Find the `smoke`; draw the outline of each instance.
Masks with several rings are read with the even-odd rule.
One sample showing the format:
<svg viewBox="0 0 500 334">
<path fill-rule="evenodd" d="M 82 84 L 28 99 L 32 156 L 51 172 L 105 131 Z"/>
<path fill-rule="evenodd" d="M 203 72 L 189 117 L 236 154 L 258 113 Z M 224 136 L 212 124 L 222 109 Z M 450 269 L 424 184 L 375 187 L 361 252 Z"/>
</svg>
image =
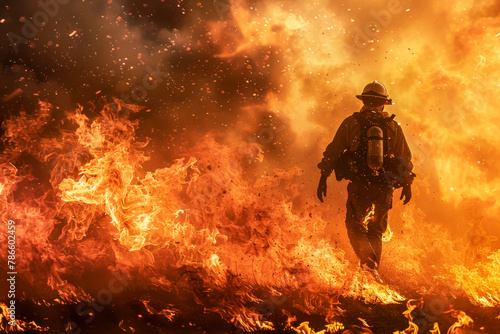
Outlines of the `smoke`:
<svg viewBox="0 0 500 334">
<path fill-rule="evenodd" d="M 86 107 L 102 104 L 102 97 L 116 96 L 130 103 L 138 104 L 151 111 L 139 114 L 147 135 L 154 128 L 156 136 L 164 142 L 186 140 L 192 136 L 183 136 L 187 131 L 204 132 L 238 125 L 241 109 L 251 104 L 264 105 L 267 93 L 278 88 L 271 72 L 279 71 L 279 66 L 258 68 L 256 61 L 265 56 L 273 65 L 279 57 L 268 50 L 254 51 L 251 55 L 239 54 L 229 58 L 218 57 L 223 46 L 214 44 L 215 32 L 209 32 L 209 26 L 222 20 L 212 2 L 196 3 L 170 1 L 154 4 L 145 2 L 140 4 L 132 1 L 94 1 L 86 2 L 74 0 L 60 5 L 44 26 L 38 29 L 32 38 L 24 38 L 28 41 L 12 47 L 8 36 L 25 36 L 23 27 L 43 10 L 37 1 L 15 2 L 3 9 L 2 37 L 3 83 L 2 93 L 5 97 L 20 88 L 23 92 L 3 103 L 3 112 L 8 114 L 23 109 L 31 111 L 37 108 L 39 98 L 63 109 L 70 109 L 80 104 Z"/>
<path fill-rule="evenodd" d="M 11 32 L 23 37 L 23 25 L 34 20 L 42 9 L 37 1 L 12 2 L 5 6 L 1 15 L 1 37 L 3 115 L 17 114 L 21 109 L 31 113 L 38 109 L 38 100 L 47 100 L 60 112 L 54 117 L 62 117 L 62 111 L 82 105 L 87 115 L 94 116 L 104 102 L 116 97 L 144 107 L 142 111 L 128 116 L 139 121 L 137 136 L 153 138 L 148 147 L 154 156 L 145 168 L 150 170 L 170 164 L 211 132 L 222 144 L 244 141 L 260 144 L 264 152 L 264 161 L 254 168 L 255 175 L 270 175 L 275 168 L 288 169 L 298 166 L 303 172 L 296 182 L 302 187 L 302 195 L 293 202 L 297 209 L 316 204 L 315 191 L 319 175 L 316 165 L 342 120 L 361 108 L 355 97 L 366 83 L 376 80 L 385 82 L 396 105 L 387 107 L 401 124 L 413 152 L 416 175 L 413 203 L 404 208 L 396 198 L 390 221 L 395 234 L 382 261 L 384 275 L 400 264 L 401 282 L 407 277 L 411 287 L 418 287 L 418 279 L 404 276 L 404 272 L 431 271 L 435 261 L 443 265 L 462 264 L 475 247 L 496 250 L 500 244 L 488 237 L 500 235 L 497 219 L 499 209 L 495 196 L 500 183 L 498 175 L 498 76 L 498 2 L 457 1 L 445 4 L 404 0 L 374 1 L 362 6 L 354 2 L 320 1 L 309 3 L 302 1 L 169 1 L 155 2 L 70 0 L 67 4 L 59 3 L 57 12 L 25 42 L 14 48 L 8 36 Z M 349 262 L 356 262 L 343 228 L 345 184 L 329 180 L 328 210 L 317 209 L 322 220 L 329 221 L 322 234 L 332 245 L 345 250 Z M 485 242 L 479 246 L 471 241 L 470 235 L 486 235 Z M 409 257 L 403 266 L 400 260 Z"/>
</svg>

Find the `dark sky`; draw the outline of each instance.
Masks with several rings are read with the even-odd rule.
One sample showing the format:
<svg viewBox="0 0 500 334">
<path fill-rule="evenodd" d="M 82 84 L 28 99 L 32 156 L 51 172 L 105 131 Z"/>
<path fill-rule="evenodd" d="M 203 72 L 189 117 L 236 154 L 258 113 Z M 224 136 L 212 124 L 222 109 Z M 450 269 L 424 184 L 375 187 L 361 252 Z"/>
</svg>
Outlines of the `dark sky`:
<svg viewBox="0 0 500 334">
<path fill-rule="evenodd" d="M 150 136 L 161 136 L 163 142 L 181 142 L 193 137 L 182 135 L 191 132 L 201 133 L 236 126 L 241 122 L 240 112 L 245 106 L 264 103 L 265 94 L 270 91 L 279 92 L 278 86 L 273 80 L 273 72 L 279 71 L 277 52 L 271 48 L 252 50 L 252 55 L 243 53 L 228 57 L 218 57 L 222 50 L 234 49 L 239 34 L 231 21 L 229 7 L 223 1 L 158 1 L 104 0 L 97 1 L 69 0 L 47 0 L 5 1 L 1 9 L 0 55 L 2 63 L 0 94 L 3 98 L 0 103 L 1 117 L 24 110 L 31 114 L 37 109 L 39 99 L 54 104 L 56 116 L 60 110 L 70 110 L 81 104 L 88 113 L 95 106 L 97 111 L 102 103 L 116 97 L 145 107 L 144 111 L 131 117 L 141 119 L 139 133 Z M 226 21 L 224 42 L 214 40 L 210 24 Z M 254 131 L 258 132 L 260 119 L 265 119 L 266 109 L 259 111 Z"/>
</svg>

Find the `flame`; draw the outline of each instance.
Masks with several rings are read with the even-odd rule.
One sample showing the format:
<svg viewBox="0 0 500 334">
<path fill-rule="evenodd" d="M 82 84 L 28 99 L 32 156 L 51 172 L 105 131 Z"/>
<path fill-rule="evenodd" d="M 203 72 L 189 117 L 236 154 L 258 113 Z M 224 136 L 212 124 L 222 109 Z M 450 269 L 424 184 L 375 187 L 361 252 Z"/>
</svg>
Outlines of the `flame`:
<svg viewBox="0 0 500 334">
<path fill-rule="evenodd" d="M 500 183 L 497 164 L 499 140 L 497 125 L 499 78 L 498 15 L 493 4 L 458 1 L 446 5 L 404 2 L 385 28 L 368 27 L 368 39 L 360 43 L 356 28 L 364 28 L 386 6 L 377 0 L 363 10 L 324 0 L 312 2 L 253 2 L 233 1 L 227 19 L 205 23 L 207 40 L 191 47 L 212 49 L 210 56 L 237 71 L 243 69 L 271 77 L 269 87 L 245 96 L 237 115 L 250 124 L 231 124 L 226 131 L 192 132 L 187 143 L 176 142 L 175 159 L 165 159 L 135 132 L 140 124 L 118 116 L 123 112 L 140 117 L 141 109 L 114 99 L 98 113 L 81 108 L 56 116 L 51 105 L 42 101 L 36 113 L 21 112 L 4 122 L 6 149 L 0 156 L 0 213 L 3 223 L 11 219 L 17 221 L 21 272 L 30 273 L 25 279 L 35 298 L 68 303 L 89 300 L 96 292 L 95 282 L 82 278 L 89 267 L 103 273 L 115 269 L 135 273 L 138 284 L 191 296 L 193 302 L 246 330 L 275 328 L 263 315 L 268 296 L 293 299 L 293 307 L 307 314 L 340 314 L 340 296 L 375 304 L 401 303 L 414 294 L 439 291 L 446 295 L 463 297 L 482 307 L 500 307 L 500 252 L 494 244 L 500 207 L 496 198 Z M 390 215 L 392 229 L 387 228 L 381 270 L 387 285 L 380 285 L 353 265 L 356 259 L 346 241 L 341 215 L 343 185 L 329 185 L 337 195 L 326 208 L 313 201 L 317 161 L 342 120 L 360 107 L 354 95 L 373 78 L 385 82 L 396 104 L 386 110 L 396 113 L 412 149 L 417 178 L 413 187 L 415 200 L 405 207 L 396 204 Z M 182 313 L 182 305 L 156 305 L 144 300 L 146 310 L 171 320 Z M 419 331 L 410 313 L 424 305 L 416 299 L 408 302 L 409 333 Z M 275 121 L 266 123 L 267 142 L 259 132 L 262 109 Z M 458 312 L 456 329 L 471 324 Z M 427 23 L 418 32 L 410 22 L 418 20 Z M 295 331 L 312 332 L 307 322 L 302 324 Z M 364 224 L 375 215 L 373 205 Z M 340 330 L 332 321 L 326 330 Z M 180 43 L 187 36 L 175 31 Z M 245 85 L 258 84 L 245 77 Z M 0 235 L 0 242 L 6 244 L 6 235 Z M 244 135 L 255 132 L 252 141 Z M 461 238 L 471 228 L 468 240 Z M 443 22 L 428 21 L 436 16 Z"/>
<path fill-rule="evenodd" d="M 36 331 L 47 331 L 48 329 L 47 327 L 43 327 L 39 326 L 33 321 L 29 322 L 29 323 L 17 318 L 13 317 L 11 312 L 6 304 L 0 302 L 0 330 L 2 330 L 6 333 L 11 332 Z"/>
<path fill-rule="evenodd" d="M 261 316 L 261 300 L 250 288 L 254 285 L 280 290 L 282 294 L 300 290 L 301 302 L 295 306 L 303 312 L 338 314 L 334 307 L 341 296 L 363 300 L 368 303 L 400 303 L 406 299 L 395 286 L 379 284 L 359 268 L 353 268 L 343 252 L 321 237 L 326 225 L 315 205 L 306 205 L 299 209 L 292 202 L 302 194 L 294 180 L 302 175 L 299 169 L 276 170 L 255 179 L 245 176 L 246 171 L 264 160 L 258 144 L 239 143 L 235 145 L 219 144 L 214 136 L 208 136 L 195 147 L 169 166 L 150 172 L 144 171 L 142 165 L 149 159 L 146 148 L 147 142 L 135 142 L 135 126 L 130 120 L 118 118 L 108 105 L 96 119 L 90 120 L 78 109 L 66 117 L 75 125 L 73 132 L 61 130 L 68 142 L 55 144 L 53 138 L 42 139 L 39 144 L 44 156 L 37 151 L 40 162 L 51 164 L 57 172 L 66 166 L 65 179 L 55 175 L 46 186 L 44 196 L 35 200 L 28 196 L 13 200 L 19 183 L 31 182 L 32 178 L 9 163 L 2 164 L 3 217 L 19 221 L 19 232 L 25 243 L 22 247 L 34 247 L 53 259 L 50 266 L 36 269 L 45 280 L 30 282 L 35 286 L 48 286 L 63 303 L 90 298 L 89 294 L 72 271 L 70 261 L 62 254 L 76 243 L 84 252 L 78 261 L 105 262 L 106 254 L 114 253 L 114 261 L 105 265 L 135 271 L 153 267 L 159 272 L 146 278 L 151 284 L 170 289 L 172 276 L 162 277 L 168 271 L 184 269 L 192 279 L 213 292 L 211 302 L 186 281 L 185 289 L 193 293 L 195 300 L 246 329 L 268 329 L 274 326 Z M 472 279 L 457 276 L 455 290 L 471 293 L 471 299 L 479 303 L 496 303 L 496 278 L 492 277 L 481 285 L 472 278 L 482 272 L 475 268 L 466 272 Z M 50 116 L 50 106 L 43 105 L 40 116 L 21 115 L 18 124 L 42 122 Z M 66 146 L 76 148 L 75 162 L 70 163 L 45 147 L 52 146 L 56 151 Z M 57 246 L 48 241 L 58 219 L 67 221 L 58 238 L 61 242 Z M 173 308 L 153 309 L 145 302 L 147 311 L 173 319 L 180 311 Z M 497 270 L 498 257 L 491 257 L 492 262 L 483 264 L 485 273 Z M 446 280 L 466 269 L 455 265 L 450 270 Z M 30 266 L 33 258 L 24 256 L 21 267 Z M 37 243 L 39 235 L 46 235 L 46 243 Z M 366 221 L 375 214 L 373 206 L 367 214 Z M 464 282 L 472 285 L 477 290 L 464 289 Z M 40 230 L 38 234 L 27 233 L 34 228 Z M 10 156 L 15 155 L 16 150 L 6 152 Z M 23 144 L 17 136 L 13 142 Z M 91 231 L 99 227 L 99 235 Z M 114 101 L 119 106 L 125 108 L 119 101 Z"/>
<path fill-rule="evenodd" d="M 496 251 L 487 257 L 486 261 L 478 263 L 473 269 L 469 269 L 462 265 L 453 265 L 450 269 L 451 273 L 456 276 L 456 282 L 460 282 L 462 288 L 473 303 L 487 307 L 494 307 L 500 305 L 500 293 L 498 289 L 500 285 L 500 278 L 496 275 L 485 275 L 485 273 L 497 273 L 500 269 L 500 251 Z"/>
<path fill-rule="evenodd" d="M 259 327 L 259 329 L 264 330 L 275 330 L 273 323 L 269 321 L 264 321 L 262 322 L 258 321 L 256 322 Z"/>
<path fill-rule="evenodd" d="M 394 233 L 393 232 L 388 223 L 386 231 L 383 233 L 382 237 L 382 241 L 385 242 L 389 242 L 392 238 Z"/>
<path fill-rule="evenodd" d="M 343 329 L 344 329 L 344 327 L 342 323 L 336 322 L 329 324 L 325 326 L 326 328 L 322 330 L 317 332 L 311 328 L 309 326 L 309 322 L 303 322 L 297 327 L 292 327 L 290 328 L 299 334 L 319 334 L 334 333 Z"/>
<path fill-rule="evenodd" d="M 375 206 L 376 205 L 372 204 L 371 208 L 370 208 L 365 216 L 364 221 L 363 219 L 362 225 L 364 226 L 365 230 L 368 230 L 368 225 L 370 221 L 374 219 L 375 215 Z"/>
<path fill-rule="evenodd" d="M 439 326 L 438 323 L 434 323 L 433 328 L 434 329 L 430 330 L 430 333 L 433 334 L 440 334 Z"/>
<path fill-rule="evenodd" d="M 334 333 L 336 332 L 344 329 L 344 325 L 340 322 L 336 321 L 330 324 L 326 325 L 326 333 Z"/>
<path fill-rule="evenodd" d="M 473 320 L 464 312 L 459 310 L 452 310 L 451 313 L 452 316 L 458 320 L 449 328 L 449 329 L 447 333 L 449 334 L 456 333 L 460 333 L 463 332 L 457 329 L 461 328 L 471 328 L 473 324 Z"/>
<path fill-rule="evenodd" d="M 402 332 L 398 331 L 394 333 L 411 333 L 415 334 L 419 333 L 419 328 L 415 321 L 430 321 L 436 317 L 429 316 L 429 310 L 425 304 L 424 298 L 416 300 L 408 300 L 407 305 L 407 310 L 403 314 L 409 319 L 409 327 Z M 453 309 L 445 311 L 443 309 L 439 311 L 443 314 L 450 314 L 454 318 L 458 320 L 449 328 L 447 332 L 448 334 L 455 333 L 462 333 L 464 329 L 471 328 L 473 327 L 473 320 L 463 311 Z M 430 333 L 440 333 L 438 322 L 434 322 L 433 327 L 430 331 Z"/>
<path fill-rule="evenodd" d="M 290 291 L 302 289 L 304 311 L 325 312 L 337 303 L 340 295 L 362 298 L 368 302 L 395 303 L 403 298 L 390 287 L 379 285 L 363 274 L 351 270 L 343 252 L 315 235 L 324 228 L 325 221 L 315 219 L 296 210 L 291 201 L 301 194 L 293 179 L 301 175 L 299 169 L 279 170 L 255 180 L 244 178 L 244 168 L 262 160 L 262 154 L 257 144 L 221 145 L 210 135 L 183 158 L 175 160 L 172 165 L 152 172 L 142 172 L 141 165 L 149 159 L 144 151 L 147 143 L 135 142 L 134 123 L 116 116 L 108 105 L 99 117 L 91 121 L 78 109 L 66 118 L 75 124 L 74 133 L 62 132 L 69 142 L 55 145 L 56 150 L 65 146 L 76 147 L 79 154 L 72 157 L 79 162 L 70 163 L 48 150 L 56 140 L 52 138 L 40 140 L 42 152 L 38 157 L 42 162 L 48 161 L 57 170 L 70 166 L 62 178 L 52 179 L 44 197 L 36 203 L 29 198 L 12 202 L 12 192 L 23 179 L 11 164 L 3 164 L 5 201 L 8 205 L 3 214 L 19 222 L 20 239 L 34 245 L 42 234 L 47 237 L 53 233 L 56 218 L 67 222 L 58 239 L 62 241 L 58 247 L 47 241 L 36 246 L 54 259 L 52 267 L 36 269 L 63 302 L 88 299 L 90 294 L 76 284 L 78 277 L 71 274 L 71 265 L 61 252 L 76 243 L 86 253 L 78 261 L 103 261 L 107 253 L 115 253 L 114 267 L 138 270 L 153 266 L 162 271 L 187 267 L 211 289 L 226 290 L 235 272 L 240 278 L 234 289 L 235 296 L 220 296 L 219 305 L 213 309 L 248 329 L 269 327 L 256 312 L 244 305 L 249 302 L 258 304 L 260 300 L 244 287 L 253 282 L 258 285 Z M 19 123 L 42 122 L 50 116 L 50 106 L 44 105 L 40 114 L 33 117 L 22 115 Z M 168 288 L 171 284 L 154 275 L 148 280 Z M 42 231 L 38 235 L 28 234 L 29 225 Z M 47 201 L 48 196 L 56 198 L 56 205 Z M 31 265 L 27 256 L 22 266 Z M 99 228 L 99 234 L 93 234 L 93 228 Z M 194 273 L 202 269 L 202 277 Z M 43 285 L 43 280 L 31 283 Z M 176 259 L 169 263 L 162 259 Z M 23 134 L 10 132 L 12 136 Z"/>
<path fill-rule="evenodd" d="M 418 334 L 419 332 L 419 327 L 413 322 L 413 318 L 414 318 L 412 313 L 417 309 L 421 309 L 422 308 L 424 304 L 423 299 L 416 300 L 414 299 L 409 299 L 406 304 L 408 309 L 404 312 L 403 313 L 404 316 L 409 319 L 409 327 L 402 332 L 398 331 L 394 333 L 398 333 L 413 334 Z"/>
</svg>

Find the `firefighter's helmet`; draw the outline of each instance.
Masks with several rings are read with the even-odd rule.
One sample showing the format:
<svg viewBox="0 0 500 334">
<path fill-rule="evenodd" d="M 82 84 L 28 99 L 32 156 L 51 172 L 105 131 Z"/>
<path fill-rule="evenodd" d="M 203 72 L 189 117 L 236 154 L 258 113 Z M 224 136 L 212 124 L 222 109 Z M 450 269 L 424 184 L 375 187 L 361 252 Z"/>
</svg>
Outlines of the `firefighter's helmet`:
<svg viewBox="0 0 500 334">
<path fill-rule="evenodd" d="M 375 98 L 382 99 L 386 100 L 384 104 L 391 105 L 392 105 L 392 99 L 388 99 L 388 93 L 386 87 L 382 83 L 377 81 L 373 81 L 373 82 L 366 85 L 361 95 L 356 95 L 357 98 L 361 100 L 365 97 L 370 97 Z"/>
</svg>

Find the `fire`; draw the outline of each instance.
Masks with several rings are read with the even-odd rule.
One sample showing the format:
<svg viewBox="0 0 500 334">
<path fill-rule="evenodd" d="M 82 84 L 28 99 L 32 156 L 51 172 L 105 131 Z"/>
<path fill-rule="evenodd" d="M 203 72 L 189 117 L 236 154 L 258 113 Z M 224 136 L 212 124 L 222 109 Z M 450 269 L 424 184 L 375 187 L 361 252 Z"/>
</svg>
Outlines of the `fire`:
<svg viewBox="0 0 500 334">
<path fill-rule="evenodd" d="M 450 327 L 447 333 L 449 334 L 456 333 L 461 333 L 462 331 L 457 330 L 460 328 L 471 328 L 473 323 L 473 320 L 462 311 L 453 310 L 452 312 L 452 316 L 457 319 L 457 322 Z"/>
<path fill-rule="evenodd" d="M 135 142 L 134 124 L 113 114 L 109 105 L 103 111 L 101 116 L 91 121 L 78 110 L 68 114 L 68 119 L 75 124 L 74 133 L 61 131 L 67 142 L 56 145 L 56 150 L 65 146 L 77 148 L 79 153 L 64 159 L 48 150 L 54 139 L 42 139 L 40 145 L 47 153 L 38 157 L 58 171 L 67 166 L 76 166 L 66 170 L 65 178 L 50 179 L 42 199 L 27 198 L 11 201 L 16 185 L 25 178 L 10 164 L 4 164 L 4 201 L 7 205 L 3 217 L 13 217 L 27 227 L 19 231 L 28 244 L 37 242 L 39 235 L 28 234 L 27 226 L 40 229 L 47 236 L 54 232 L 54 219 L 65 219 L 67 223 L 58 239 L 62 241 L 58 247 L 47 241 L 38 246 L 54 259 L 53 269 L 38 269 L 46 281 L 38 281 L 37 285 L 48 284 L 62 301 L 85 300 L 90 295 L 77 285 L 78 277 L 71 275 L 71 264 L 60 254 L 74 243 L 87 253 L 79 261 L 103 261 L 107 253 L 114 253 L 114 260 L 107 265 L 137 272 L 151 266 L 162 272 L 171 268 L 191 268 L 202 271 L 206 277 L 198 277 L 212 289 L 228 289 L 234 274 L 239 277 L 230 296 L 224 297 L 214 309 L 249 329 L 270 326 L 245 304 L 260 302 L 250 289 L 251 284 L 287 291 L 302 290 L 303 312 L 326 312 L 338 303 L 338 297 L 343 295 L 377 303 L 392 303 L 404 300 L 401 295 L 389 287 L 378 284 L 361 272 L 352 270 L 342 251 L 315 236 L 324 228 L 325 222 L 297 211 L 291 201 L 301 193 L 292 180 L 301 175 L 299 170 L 275 170 L 271 175 L 252 180 L 244 177 L 244 170 L 263 159 L 257 144 L 221 145 L 210 135 L 183 158 L 175 160 L 172 165 L 152 172 L 143 172 L 140 165 L 149 159 L 144 151 L 146 143 Z M 50 106 L 43 105 L 42 114 L 33 118 L 23 115 L 17 123 L 35 123 L 49 116 Z M 152 284 L 168 288 L 171 284 L 153 275 L 148 278 Z M 31 266 L 30 258 L 26 257 L 23 267 Z M 91 230 L 98 227 L 100 231 L 97 235 Z M 305 210 L 317 210 L 310 204 Z"/>
<path fill-rule="evenodd" d="M 35 286 L 48 286 L 47 296 L 53 295 L 65 302 L 86 300 L 89 296 L 63 254 L 75 244 L 85 253 L 78 260 L 83 263 L 95 262 L 133 272 L 141 277 L 140 271 L 154 268 L 158 273 L 143 277 L 151 284 L 168 290 L 172 288 L 171 276 L 162 277 L 166 272 L 183 268 L 206 289 L 213 290 L 216 303 L 208 301 L 188 281 L 183 288 L 193 293 L 196 301 L 246 329 L 272 329 L 274 324 L 262 318 L 260 307 L 261 298 L 252 291 L 252 286 L 260 286 L 286 294 L 301 290 L 301 301 L 295 304 L 302 312 L 341 314 L 334 310 L 340 296 L 363 300 L 368 303 L 399 303 L 407 299 L 398 291 L 396 279 L 389 285 L 379 284 L 359 268 L 355 268 L 346 260 L 344 252 L 321 237 L 326 224 L 317 205 L 306 204 L 296 208 L 293 202 L 301 193 L 294 180 L 301 176 L 299 169 L 277 170 L 254 179 L 247 174 L 264 159 L 259 145 L 242 143 L 235 145 L 220 144 L 214 136 L 209 136 L 169 166 L 150 172 L 144 171 L 142 165 L 149 159 L 146 142 L 135 142 L 135 124 L 114 114 L 109 104 L 96 119 L 88 119 L 80 109 L 66 116 L 74 125 L 72 130 L 60 129 L 64 142 L 56 144 L 54 138 L 40 138 L 40 150 L 34 152 L 41 163 L 63 172 L 64 178 L 53 172 L 50 181 L 40 188 L 41 198 L 17 195 L 16 188 L 23 182 L 28 184 L 34 178 L 7 162 L 2 165 L 3 217 L 13 218 L 20 222 L 20 231 L 24 249 L 30 245 L 53 259 L 50 267 L 38 267 L 39 276 L 46 279 L 30 282 Z M 496 276 L 485 281 L 478 278 L 483 273 L 497 271 L 498 258 L 492 255 L 491 262 L 482 263 L 482 269 L 452 266 L 446 278 L 449 282 L 456 275 L 456 286 L 450 284 L 451 290 L 468 294 L 473 302 L 496 306 Z M 50 116 L 50 106 L 42 104 L 40 114 L 30 117 L 24 114 L 9 124 L 38 124 Z M 27 142 L 22 131 L 9 129 L 14 146 L 5 154 L 11 158 Z M 48 241 L 37 243 L 40 235 L 51 236 L 58 219 L 66 221 L 56 244 Z M 160 314 L 171 320 L 181 311 L 173 307 L 157 311 L 144 302 L 148 312 Z M 31 266 L 36 253 L 23 257 L 22 268 Z M 62 155 L 56 154 L 65 147 L 73 147 L 78 154 Z M 105 260 L 108 254 L 114 254 L 114 260 Z M 410 321 L 410 331 L 415 331 L 416 325 Z M 119 108 L 128 107 L 115 100 Z M 41 232 L 35 234 L 29 233 L 33 228 Z M 333 323 L 329 328 L 341 328 Z"/>
<path fill-rule="evenodd" d="M 6 333 L 12 332 L 33 331 L 47 331 L 49 328 L 39 326 L 33 321 L 28 323 L 20 319 L 15 319 L 13 322 L 12 314 L 7 305 L 3 303 L 0 303 L 0 311 L 1 309 L 0 318 L 0 330 L 2 330 Z"/>
<path fill-rule="evenodd" d="M 317 332 L 309 327 L 309 322 L 303 322 L 297 327 L 290 326 L 292 327 L 290 328 L 296 332 L 296 333 L 301 334 L 318 334 L 335 333 L 339 331 L 344 329 L 344 327 L 342 323 L 336 322 L 326 325 L 326 328 L 322 330 Z"/>
<path fill-rule="evenodd" d="M 407 308 L 409 309 L 402 314 L 409 320 L 409 327 L 402 332 L 394 332 L 397 333 L 417 334 L 419 333 L 419 329 L 418 325 L 413 322 L 414 317 L 413 314 L 414 311 L 422 308 L 424 304 L 422 299 L 418 300 L 408 300 L 407 303 Z"/>
<path fill-rule="evenodd" d="M 433 329 L 431 330 L 430 331 L 431 334 L 440 334 L 439 325 L 436 323 L 435 322 Z"/>
<path fill-rule="evenodd" d="M 433 299 L 424 301 L 424 297 L 418 300 L 409 300 L 407 303 L 408 310 L 403 313 L 409 320 L 409 327 L 402 332 L 398 331 L 394 333 L 411 333 L 416 334 L 423 331 L 438 334 L 440 333 L 438 322 L 434 322 L 430 330 L 430 325 L 436 318 L 437 314 L 435 308 L 433 311 L 432 306 L 426 305 L 430 300 L 431 304 Z M 441 314 L 450 314 L 454 318 L 458 320 L 449 328 L 447 332 L 448 334 L 455 333 L 469 333 L 468 329 L 472 329 L 474 321 L 463 311 L 451 309 L 452 310 L 445 310 L 444 308 L 440 310 Z M 419 326 L 415 323 L 418 322 L 422 325 L 422 330 L 419 330 Z"/>
<path fill-rule="evenodd" d="M 388 244 L 390 255 L 406 249 L 406 254 L 435 254 L 433 261 L 390 259 L 391 268 L 402 268 L 397 275 L 406 276 L 406 272 L 413 273 L 407 282 L 428 282 L 434 265 L 447 272 L 437 275 L 443 283 L 451 279 L 455 282 L 453 291 L 467 294 L 476 304 L 491 307 L 499 305 L 497 296 L 500 286 L 495 280 L 499 272 L 496 266 L 496 252 L 481 250 L 483 257 L 479 263 L 475 259 L 471 268 L 465 268 L 463 250 L 444 253 L 439 248 L 456 249 L 460 243 L 455 236 L 447 235 L 447 224 L 439 220 L 455 221 L 453 229 L 468 230 L 470 212 L 479 210 L 489 217 L 488 228 L 490 234 L 498 230 L 493 226 L 498 219 L 496 195 L 499 180 L 493 161 L 498 154 L 495 120 L 499 100 L 494 96 L 499 86 L 496 76 L 487 75 L 498 68 L 497 40 L 499 27 L 488 13 L 492 10 L 486 5 L 477 7 L 464 0 L 442 10 L 450 23 L 442 40 L 437 41 L 433 22 L 419 35 L 406 22 L 417 19 L 424 9 L 409 2 L 402 2 L 391 12 L 388 4 L 376 3 L 362 10 L 343 5 L 335 6 L 322 0 L 309 6 L 293 3 L 284 6 L 272 1 L 261 4 L 255 12 L 244 2 L 238 1 L 229 21 L 241 32 L 236 39 L 229 38 L 236 45 L 235 52 L 251 55 L 262 46 L 270 46 L 282 52 L 283 89 L 281 94 L 269 93 L 267 103 L 276 114 L 285 110 L 297 142 L 311 145 L 318 137 L 318 129 L 324 129 L 317 156 L 329 141 L 342 118 L 359 109 L 352 97 L 366 82 L 376 78 L 388 83 L 389 91 L 397 104 L 387 111 L 395 113 L 409 139 L 418 176 L 413 189 L 421 206 L 407 208 L 405 213 L 396 208 L 401 218 L 424 229 L 417 233 L 417 227 L 392 222 L 383 239 L 394 239 L 394 230 L 400 230 L 406 234 Z M 356 42 L 358 28 L 363 29 L 365 23 L 377 21 L 377 15 L 388 15 L 390 29 L 381 29 L 379 22 L 373 38 L 367 38 L 363 46 Z M 227 30 L 215 25 L 212 30 L 220 34 Z M 455 210 L 458 217 L 451 217 L 445 212 Z M 439 189 L 438 195 L 432 195 L 428 189 Z M 403 216 L 419 216 L 419 222 Z M 433 218 L 433 212 L 443 212 L 439 217 Z M 296 143 L 290 151 L 302 149 Z M 440 9 L 431 6 L 424 11 Z M 341 207 L 343 203 L 336 201 L 335 205 Z"/>
<path fill-rule="evenodd" d="M 368 230 L 368 225 L 370 221 L 374 218 L 375 214 L 375 206 L 376 205 L 372 204 L 371 208 L 370 208 L 365 216 L 364 220 L 363 220 L 362 224 L 366 230 L 367 228 Z"/>
<path fill-rule="evenodd" d="M 389 242 L 391 240 L 394 233 L 391 229 L 389 225 L 387 225 L 387 230 L 383 233 L 382 237 L 382 241 L 387 242 Z"/>
<path fill-rule="evenodd" d="M 205 312 L 214 313 L 245 330 L 278 328 L 267 316 L 275 310 L 292 306 L 304 314 L 326 314 L 326 333 L 349 328 L 337 319 L 343 313 L 341 300 L 347 298 L 373 305 L 399 304 L 407 300 L 409 327 L 403 333 L 417 333 L 420 327 L 412 313 L 422 309 L 425 302 L 408 298 L 435 292 L 466 299 L 479 307 L 500 307 L 500 252 L 493 234 L 498 234 L 498 146 L 499 75 L 498 14 L 492 4 L 458 0 L 444 9 L 439 5 L 400 1 L 396 7 L 374 0 L 363 11 L 347 4 L 323 0 L 312 2 L 262 2 L 231 1 L 231 9 L 221 20 L 201 23 L 199 38 L 178 30 L 172 32 L 172 45 L 191 42 L 189 52 L 210 52 L 208 57 L 237 71 L 238 88 L 258 87 L 238 105 L 238 120 L 231 123 L 221 116 L 224 130 L 202 131 L 195 120 L 186 138 L 176 140 L 176 150 L 136 133 L 142 109 L 115 99 L 96 112 L 81 108 L 58 115 L 50 104 L 42 101 L 36 113 L 21 112 L 4 122 L 6 148 L 0 157 L 0 213 L 3 223 L 11 219 L 18 221 L 19 269 L 35 301 L 47 300 L 70 304 L 95 300 L 102 287 L 96 285 L 112 271 L 125 272 L 135 277 L 126 293 L 137 292 L 147 312 L 172 321 L 185 312 L 187 298 Z M 396 105 L 387 108 L 402 125 L 413 152 L 416 177 L 413 202 L 405 208 L 398 204 L 396 191 L 380 269 L 384 286 L 359 269 L 343 232 L 344 185 L 330 181 L 328 203 L 320 206 L 313 197 L 319 171 L 314 167 L 341 120 L 360 108 L 353 96 L 373 78 L 385 82 Z M 151 287 L 182 301 L 155 304 L 154 297 L 141 295 L 141 287 Z M 463 311 L 453 311 L 458 322 L 447 332 L 452 333 L 473 324 Z M 293 328 L 291 314 L 287 323 L 298 333 L 314 333 L 306 321 Z M 2 307 L 1 329 L 7 330 L 8 311 Z M 199 106 L 194 103 L 181 111 L 196 116 Z M 203 92 L 216 101 L 211 82 Z M 176 157 L 166 159 L 159 150 L 167 150 Z M 439 334 L 437 319 L 428 330 Z M 375 214 L 373 206 L 366 216 L 365 223 Z M 262 86 L 254 77 L 268 78 Z M 134 329 L 121 321 L 122 330 Z M 197 83 L 208 81 L 193 74 Z"/>
</svg>

